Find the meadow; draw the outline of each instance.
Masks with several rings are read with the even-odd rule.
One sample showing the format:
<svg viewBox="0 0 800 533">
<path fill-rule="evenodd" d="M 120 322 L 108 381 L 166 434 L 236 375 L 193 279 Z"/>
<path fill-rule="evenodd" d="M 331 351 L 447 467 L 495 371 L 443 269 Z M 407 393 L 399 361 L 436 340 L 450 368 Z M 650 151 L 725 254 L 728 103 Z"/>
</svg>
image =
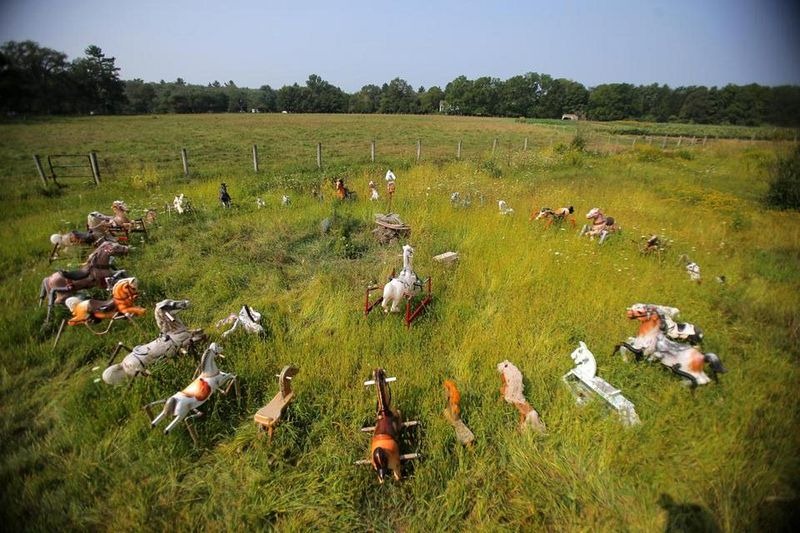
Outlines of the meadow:
<svg viewBox="0 0 800 533">
<path fill-rule="evenodd" d="M 800 213 L 769 210 L 763 203 L 773 163 L 794 146 L 791 142 L 719 140 L 667 149 L 607 133 L 607 126 L 531 124 L 507 119 L 267 114 L 235 115 L 66 118 L 0 124 L 0 292 L 4 305 L 0 315 L 0 507 L 4 523 L 21 530 L 457 530 L 658 531 L 677 527 L 732 531 L 788 529 L 797 518 L 800 438 L 799 362 Z M 55 269 L 77 265 L 78 254 L 48 266 L 49 234 L 82 226 L 89 210 L 107 212 L 113 199 L 125 199 L 135 217 L 151 207 L 159 212 L 148 239 L 116 264 L 139 278 L 148 315 L 98 338 L 82 327 L 67 328 L 56 350 L 36 299 L 41 279 Z M 265 339 L 238 334 L 226 340 L 221 369 L 239 375 L 240 397 L 216 395 L 200 409 L 197 448 L 183 426 L 167 436 L 151 428 L 141 407 L 187 386 L 197 361 L 188 355 L 158 365 L 152 376 L 120 389 L 96 382 L 115 343 L 142 344 L 158 335 L 151 308 L 163 298 L 192 300 L 182 319 L 221 340 L 214 323 L 247 303 L 264 314 Z M 718 381 L 692 391 L 663 366 L 610 355 L 614 345 L 637 331 L 624 310 L 636 301 L 674 306 L 705 331 L 704 350 L 718 354 L 729 371 Z M 373 214 L 387 210 L 383 176 L 389 167 L 399 176 L 392 210 L 411 226 L 416 272 L 433 280 L 434 304 L 409 330 L 398 315 L 363 314 L 364 289 L 401 266 L 400 245 L 380 246 L 371 235 Z M 369 440 L 359 429 L 374 420 L 374 392 L 360 384 L 380 365 L 399 380 L 391 385 L 396 408 L 422 424 L 406 448 L 424 456 L 406 468 L 406 480 L 379 485 L 371 470 L 352 463 L 367 456 Z M 580 407 L 560 377 L 573 367 L 569 355 L 582 339 L 594 353 L 602 376 L 634 403 L 643 424 L 627 429 L 599 400 Z M 41 189 L 31 155 L 98 152 L 103 182 L 98 188 L 85 179 L 65 180 L 69 187 Z M 614 216 L 624 229 L 600 247 L 568 225 L 550 228 L 528 220 L 531 210 L 574 204 L 578 221 L 595 205 Z M 517 411 L 500 398 L 497 364 L 507 358 L 525 375 L 525 394 L 548 427 L 546 435 L 517 431 Z M 289 362 L 301 368 L 293 383 L 296 395 L 271 443 L 260 437 L 251 416 L 277 392 L 276 373 Z M 443 415 L 445 379 L 454 379 L 462 393 L 462 417 L 478 438 L 473 448 L 462 448 Z M 661 259 L 639 254 L 642 235 L 661 234 L 669 245 Z M 181 192 L 192 201 L 195 214 L 170 216 L 162 208 Z M 340 177 L 360 195 L 356 202 L 337 202 L 331 183 Z M 683 253 L 702 266 L 703 283 L 692 283 L 678 260 Z M 227 182 L 235 207 L 225 211 L 216 199 L 219 181 Z M 456 266 L 439 265 L 431 257 L 451 249 L 461 256 Z M 190 177 L 182 176 L 179 148 L 189 151 Z M 369 180 L 378 183 L 381 201 L 367 202 Z M 253 172 L 250 147 L 259 144 L 261 172 Z M 472 197 L 470 206 L 452 206 L 450 193 Z M 316 169 L 315 143 L 324 143 L 323 169 Z M 517 211 L 511 216 L 498 215 L 500 198 Z M 371 139 L 378 143 L 375 163 L 368 158 Z M 422 139 L 422 158 L 416 162 L 416 139 Z M 457 141 L 463 140 L 462 160 L 455 159 Z"/>
</svg>

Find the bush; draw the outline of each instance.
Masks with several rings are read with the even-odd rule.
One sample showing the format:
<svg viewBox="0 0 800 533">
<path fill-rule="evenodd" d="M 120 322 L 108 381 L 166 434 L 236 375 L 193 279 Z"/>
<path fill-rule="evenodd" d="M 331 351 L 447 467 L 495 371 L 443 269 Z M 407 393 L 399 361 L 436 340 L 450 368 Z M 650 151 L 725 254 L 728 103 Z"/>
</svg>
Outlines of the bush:
<svg viewBox="0 0 800 533">
<path fill-rule="evenodd" d="M 800 147 L 795 149 L 790 156 L 780 159 L 775 167 L 774 178 L 770 185 L 767 197 L 767 205 L 781 209 L 789 209 L 800 210 Z"/>
</svg>

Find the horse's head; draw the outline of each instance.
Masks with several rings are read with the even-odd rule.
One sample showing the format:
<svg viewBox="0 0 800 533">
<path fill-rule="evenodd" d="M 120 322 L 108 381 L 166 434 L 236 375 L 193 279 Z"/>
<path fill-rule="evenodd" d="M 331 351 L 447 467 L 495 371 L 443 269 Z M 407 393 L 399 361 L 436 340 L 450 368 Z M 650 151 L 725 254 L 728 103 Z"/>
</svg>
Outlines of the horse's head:
<svg viewBox="0 0 800 533">
<path fill-rule="evenodd" d="M 128 207 L 123 200 L 117 200 L 112 203 L 112 209 L 116 215 L 124 214 L 128 212 Z"/>
<path fill-rule="evenodd" d="M 218 357 L 224 358 L 222 346 L 214 342 L 212 342 L 203 354 L 200 363 L 201 371 L 203 375 L 212 376 L 218 374 L 219 370 L 215 362 L 215 358 Z"/>
<path fill-rule="evenodd" d="M 240 318 L 248 319 L 254 323 L 259 323 L 262 318 L 262 314 L 254 309 L 248 305 L 244 305 L 240 312 Z"/>
<path fill-rule="evenodd" d="M 112 298 L 117 304 L 122 303 L 129 305 L 138 297 L 138 280 L 134 277 L 119 279 L 114 285 L 112 289 Z"/>
<path fill-rule="evenodd" d="M 593 220 L 599 218 L 603 216 L 602 212 L 600 208 L 594 207 L 586 214 L 586 219 Z"/>
<path fill-rule="evenodd" d="M 571 357 L 574 362 L 576 366 L 582 365 L 590 361 L 593 356 L 586 345 L 583 341 L 579 341 L 579 347 L 577 348 L 571 353 Z"/>
<path fill-rule="evenodd" d="M 542 207 L 539 212 L 535 218 L 535 220 L 538 220 L 542 218 L 551 214 L 552 214 L 552 209 L 548 207 Z"/>
<path fill-rule="evenodd" d="M 402 247 L 404 257 L 406 256 L 410 257 L 413 256 L 414 250 L 410 245 L 407 244 Z"/>
<path fill-rule="evenodd" d="M 162 312 L 169 313 L 174 313 L 183 310 L 187 309 L 190 305 L 189 300 L 176 300 L 166 299 L 156 304 L 155 308 L 155 312 L 158 313 Z"/>
<path fill-rule="evenodd" d="M 378 476 L 379 482 L 382 483 L 385 481 L 386 477 L 390 475 L 389 457 L 386 451 L 380 447 L 376 447 L 372 453 L 372 464 Z"/>
</svg>

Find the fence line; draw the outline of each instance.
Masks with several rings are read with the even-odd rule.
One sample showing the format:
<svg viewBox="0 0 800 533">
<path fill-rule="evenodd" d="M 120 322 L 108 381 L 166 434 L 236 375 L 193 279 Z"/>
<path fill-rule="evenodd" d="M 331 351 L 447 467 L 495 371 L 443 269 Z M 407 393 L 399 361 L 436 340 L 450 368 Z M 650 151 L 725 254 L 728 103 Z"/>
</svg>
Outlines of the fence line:
<svg viewBox="0 0 800 533">
<path fill-rule="evenodd" d="M 653 135 L 616 135 L 603 132 L 583 133 L 587 150 L 605 152 L 634 148 L 640 142 L 653 146 Z M 472 141 L 471 148 L 472 157 L 495 157 L 502 150 L 502 154 L 507 154 L 509 163 L 514 155 L 527 152 L 530 146 L 529 137 L 525 136 L 521 148 L 514 148 L 514 142 L 501 143 L 500 138 L 492 136 L 491 144 L 481 150 L 480 144 Z M 706 135 L 703 138 L 663 135 L 657 145 L 662 149 L 675 148 L 689 149 L 699 146 L 705 147 L 711 141 Z M 222 162 L 240 160 L 241 156 L 231 152 L 221 153 L 199 153 L 195 149 L 193 163 L 194 168 L 203 168 L 206 164 L 217 165 Z M 432 148 L 428 148 L 426 159 L 437 161 L 445 161 L 455 156 L 455 160 L 460 161 L 464 159 L 466 152 L 463 139 L 458 139 L 455 154 L 451 151 L 449 157 L 441 144 L 435 144 Z M 544 148 L 559 143 L 568 144 L 571 139 L 569 134 L 562 135 L 541 135 L 534 139 L 533 147 Z M 160 168 L 174 165 L 174 154 L 171 158 L 165 153 L 154 161 L 139 161 L 140 165 L 149 165 Z M 95 152 L 91 152 L 88 156 L 89 167 L 96 184 L 100 185 L 100 165 Z M 51 178 L 47 175 L 39 155 L 33 155 L 34 163 L 39 178 L 45 187 Z M 250 144 L 253 172 L 258 174 L 262 171 L 258 145 Z M 191 176 L 188 149 L 182 146 L 180 153 L 183 176 L 187 178 Z M 317 170 L 324 171 L 323 142 L 315 142 Z M 378 142 L 373 138 L 369 143 L 369 162 L 374 163 L 379 162 L 376 146 Z M 415 140 L 415 151 L 411 156 L 417 164 L 422 160 L 422 137 Z M 389 150 L 383 159 L 387 164 L 403 157 L 402 152 Z M 356 163 L 361 158 L 338 155 L 338 160 L 334 149 L 332 161 L 341 162 L 341 157 L 346 157 Z M 53 165 L 52 158 L 60 156 L 48 156 L 48 160 L 53 168 L 69 168 L 70 165 Z M 80 154 L 64 154 L 59 157 L 88 157 Z M 125 159 L 125 155 L 114 158 L 118 162 Z M 108 170 L 111 165 L 107 158 L 104 162 Z M 269 159 L 275 164 L 280 158 L 273 157 Z M 302 161 L 295 157 L 292 162 Z M 55 172 L 51 167 L 51 174 Z"/>
</svg>

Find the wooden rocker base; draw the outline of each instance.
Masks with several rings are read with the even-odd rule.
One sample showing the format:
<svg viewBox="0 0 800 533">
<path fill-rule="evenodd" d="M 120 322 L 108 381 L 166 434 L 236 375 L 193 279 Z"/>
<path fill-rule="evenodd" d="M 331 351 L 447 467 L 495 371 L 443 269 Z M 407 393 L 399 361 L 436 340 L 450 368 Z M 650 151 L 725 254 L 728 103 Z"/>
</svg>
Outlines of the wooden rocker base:
<svg viewBox="0 0 800 533">
<path fill-rule="evenodd" d="M 266 430 L 271 441 L 274 429 L 277 425 L 282 416 L 284 409 L 294 400 L 294 393 L 291 388 L 290 381 L 299 371 L 295 366 L 287 365 L 282 369 L 281 373 L 277 376 L 279 379 L 280 389 L 268 404 L 258 410 L 254 416 L 254 420 L 261 430 Z"/>
</svg>

